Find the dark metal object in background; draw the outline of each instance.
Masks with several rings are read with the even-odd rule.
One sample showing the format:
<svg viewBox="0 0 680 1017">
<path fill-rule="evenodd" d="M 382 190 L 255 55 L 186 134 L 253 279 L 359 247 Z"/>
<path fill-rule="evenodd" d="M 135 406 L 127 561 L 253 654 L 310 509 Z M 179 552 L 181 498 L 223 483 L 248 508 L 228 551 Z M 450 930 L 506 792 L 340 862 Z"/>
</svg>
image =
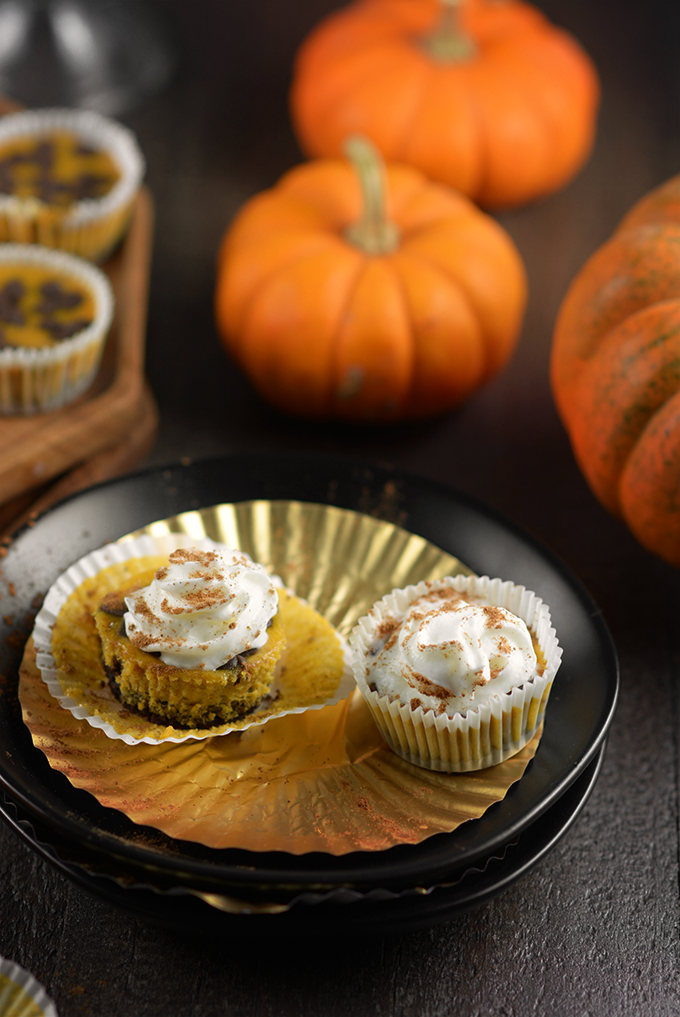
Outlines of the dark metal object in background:
<svg viewBox="0 0 680 1017">
<path fill-rule="evenodd" d="M 0 4 L 0 91 L 27 106 L 70 106 L 90 108 L 107 115 L 118 116 L 127 112 L 167 83 L 175 62 L 175 54 L 161 18 L 140 0 L 3 0 Z"/>
</svg>

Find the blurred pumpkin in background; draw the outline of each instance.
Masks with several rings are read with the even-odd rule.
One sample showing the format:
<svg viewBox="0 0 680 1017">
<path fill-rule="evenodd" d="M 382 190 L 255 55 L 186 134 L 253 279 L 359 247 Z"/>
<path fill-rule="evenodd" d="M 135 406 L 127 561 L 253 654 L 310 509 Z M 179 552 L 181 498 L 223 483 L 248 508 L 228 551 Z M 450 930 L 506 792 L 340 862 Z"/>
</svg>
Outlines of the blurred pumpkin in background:
<svg viewBox="0 0 680 1017">
<path fill-rule="evenodd" d="M 551 381 L 557 408 L 568 432 L 577 461 L 595 495 L 610 512 L 623 518 L 640 543 L 680 568 L 680 175 L 657 188 L 634 206 L 613 235 L 583 266 L 566 294 L 557 318 L 551 361 Z"/>
<path fill-rule="evenodd" d="M 381 421 L 430 416 L 448 410 L 478 388 L 505 365 L 516 344 L 527 298 L 524 265 L 508 233 L 467 199 L 431 181 L 409 166 L 384 165 L 375 147 L 357 137 L 347 145 L 352 159 L 317 160 L 293 168 L 272 188 L 248 200 L 227 231 L 219 253 L 216 289 L 216 320 L 223 343 L 265 399 L 290 412 L 306 416 Z"/>
<path fill-rule="evenodd" d="M 598 76 L 590 59 L 572 36 L 552 25 L 536 8 L 519 0 L 357 0 L 323 20 L 304 41 L 297 55 L 290 97 L 291 119 L 303 152 L 312 157 L 340 155 L 344 138 L 356 132 L 370 136 L 387 160 L 404 162 L 464 194 L 488 209 L 516 206 L 560 188 L 582 167 L 593 145 L 599 96 Z"/>
</svg>

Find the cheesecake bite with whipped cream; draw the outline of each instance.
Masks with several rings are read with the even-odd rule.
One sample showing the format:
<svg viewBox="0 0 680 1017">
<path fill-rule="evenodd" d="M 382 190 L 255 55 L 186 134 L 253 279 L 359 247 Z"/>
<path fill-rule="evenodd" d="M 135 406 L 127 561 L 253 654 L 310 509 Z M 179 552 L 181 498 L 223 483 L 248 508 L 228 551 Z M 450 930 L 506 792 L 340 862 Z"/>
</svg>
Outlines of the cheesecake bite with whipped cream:
<svg viewBox="0 0 680 1017">
<path fill-rule="evenodd" d="M 135 588 L 109 593 L 93 614 L 101 642 L 104 668 L 111 688 L 124 705 L 156 722 L 181 727 L 206 728 L 240 718 L 260 704 L 269 691 L 284 654 L 286 639 L 279 617 L 279 594 L 265 568 L 240 551 L 218 547 L 207 550 L 185 547 L 171 552 L 168 563 L 147 576 L 138 577 Z"/>
<path fill-rule="evenodd" d="M 397 696 L 414 710 L 419 707 L 452 716 L 489 700 L 491 696 L 508 692 L 541 671 L 532 637 L 524 621 L 503 607 L 475 602 L 469 595 L 446 586 L 428 591 L 411 601 L 403 617 L 386 618 L 379 628 L 366 665 L 366 679 L 368 686 L 380 694 Z"/>
<path fill-rule="evenodd" d="M 355 679 L 388 744 L 398 753 L 418 765 L 451 772 L 478 769 L 501 761 L 519 751 L 539 728 L 561 653 L 547 607 L 535 594 L 508 581 L 459 575 L 391 591 L 359 621 L 350 638 Z"/>
</svg>

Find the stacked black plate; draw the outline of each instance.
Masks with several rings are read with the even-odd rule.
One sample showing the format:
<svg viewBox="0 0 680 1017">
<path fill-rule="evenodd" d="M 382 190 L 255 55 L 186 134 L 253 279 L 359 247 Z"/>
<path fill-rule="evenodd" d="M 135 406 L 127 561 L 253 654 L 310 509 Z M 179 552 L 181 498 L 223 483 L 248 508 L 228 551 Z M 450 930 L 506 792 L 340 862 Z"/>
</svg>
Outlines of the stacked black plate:
<svg viewBox="0 0 680 1017">
<path fill-rule="evenodd" d="M 280 934 L 281 929 L 392 932 L 434 923 L 484 902 L 516 881 L 551 850 L 576 819 L 597 778 L 618 693 L 618 669 L 614 648 L 599 611 L 571 573 L 536 542 L 485 507 L 448 488 L 390 470 L 343 459 L 275 455 L 228 457 L 144 472 L 90 489 L 56 507 L 16 535 L 4 560 L 2 581 L 12 590 L 11 622 L 0 620 L 0 813 L 36 851 L 83 889 L 149 920 L 185 930 Z M 104 543 L 159 519 L 207 506 L 257 499 L 307 501 L 376 514 L 404 526 L 460 559 L 477 572 L 512 579 L 538 592 L 548 602 L 565 656 L 552 693 L 541 745 L 521 780 L 480 819 L 416 845 L 340 856 L 213 850 L 137 826 L 116 810 L 105 808 L 50 767 L 23 724 L 17 694 L 19 664 L 39 598 L 71 563 Z"/>
</svg>

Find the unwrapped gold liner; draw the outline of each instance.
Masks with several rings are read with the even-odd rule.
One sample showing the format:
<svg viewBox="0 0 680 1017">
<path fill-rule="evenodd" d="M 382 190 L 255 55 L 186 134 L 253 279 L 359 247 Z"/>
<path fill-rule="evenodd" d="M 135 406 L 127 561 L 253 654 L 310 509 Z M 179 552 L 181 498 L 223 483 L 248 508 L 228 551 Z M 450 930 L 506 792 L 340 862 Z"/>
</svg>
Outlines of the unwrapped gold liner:
<svg viewBox="0 0 680 1017">
<path fill-rule="evenodd" d="M 445 774 L 421 770 L 396 755 L 385 744 L 359 693 L 333 706 L 273 720 L 240 733 L 193 742 L 129 745 L 108 738 L 58 705 L 40 678 L 30 640 L 21 667 L 19 694 L 25 723 L 52 766 L 65 774 L 74 786 L 90 791 L 103 805 L 119 809 L 135 822 L 157 828 L 168 835 L 217 848 L 235 847 L 255 851 L 282 850 L 296 855 L 317 850 L 338 856 L 356 850 L 381 850 L 400 844 L 415 844 L 438 832 L 450 832 L 468 819 L 478 818 L 521 777 L 537 746 L 540 733 L 514 757 L 494 767 L 468 774 Z M 433 544 L 390 523 L 333 506 L 287 501 L 256 501 L 202 509 L 148 525 L 138 533 L 185 532 L 198 540 L 205 536 L 243 550 L 273 570 L 345 635 L 372 603 L 395 586 L 470 570 Z"/>
<path fill-rule="evenodd" d="M 33 635 L 38 667 L 53 696 L 77 717 L 102 730 L 111 738 L 121 738 L 129 744 L 140 742 L 182 741 L 191 738 L 202 739 L 245 729 L 291 712 L 320 708 L 348 697 L 355 684 L 346 649 L 336 631 L 323 616 L 300 598 L 284 594 L 279 609 L 287 639 L 285 663 L 262 702 L 242 717 L 207 728 L 177 728 L 145 717 L 130 709 L 114 694 L 106 678 L 102 657 L 102 647 L 93 616 L 103 596 L 154 572 L 167 563 L 169 554 L 187 541 L 203 549 L 221 546 L 207 537 L 201 540 L 174 533 L 161 536 L 146 534 L 131 540 L 108 545 L 81 558 L 53 584 L 35 620 Z M 56 640 L 61 645 L 58 655 L 52 643 Z"/>
</svg>

